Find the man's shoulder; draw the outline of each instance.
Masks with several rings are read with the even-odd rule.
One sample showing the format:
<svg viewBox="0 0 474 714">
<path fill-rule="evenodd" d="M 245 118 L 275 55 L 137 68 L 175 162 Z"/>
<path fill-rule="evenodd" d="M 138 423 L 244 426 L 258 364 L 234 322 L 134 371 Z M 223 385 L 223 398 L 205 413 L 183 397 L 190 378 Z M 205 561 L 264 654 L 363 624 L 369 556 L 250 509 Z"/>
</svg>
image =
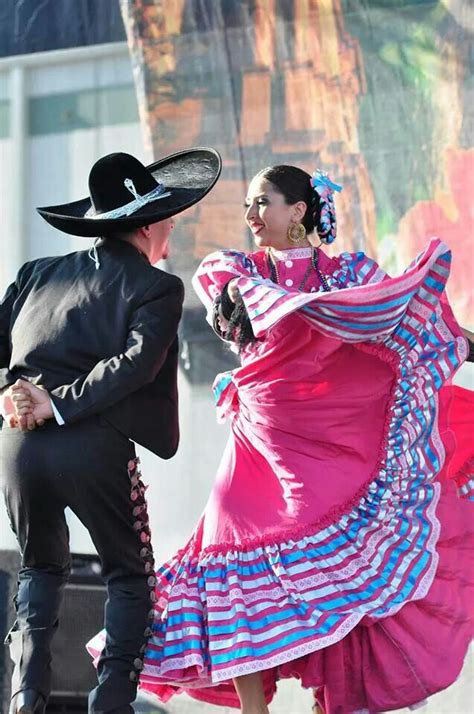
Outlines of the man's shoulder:
<svg viewBox="0 0 474 714">
<path fill-rule="evenodd" d="M 174 286 L 183 285 L 183 281 L 179 276 L 175 275 L 155 266 L 150 266 L 151 270 L 152 270 L 157 281 L 163 281 L 168 284 Z"/>
<path fill-rule="evenodd" d="M 45 256 L 35 258 L 29 261 L 22 266 L 22 270 L 26 268 L 30 270 L 43 268 L 54 264 L 72 262 L 70 261 L 80 259 L 88 255 L 88 250 L 83 250 L 81 251 L 76 251 L 65 254 Z"/>
<path fill-rule="evenodd" d="M 184 295 L 184 283 L 178 276 L 156 267 L 149 265 L 150 271 L 149 275 L 150 279 L 150 290 L 156 290 L 162 293 L 165 292 L 172 292 L 180 295 Z"/>
<path fill-rule="evenodd" d="M 89 250 L 71 252 L 65 255 L 41 257 L 24 264 L 17 275 L 20 287 L 28 288 L 32 281 L 49 284 L 58 279 L 88 284 L 91 290 L 107 290 L 108 293 L 117 291 L 128 300 L 153 295 L 159 296 L 168 293 L 172 293 L 179 297 L 184 296 L 184 285 L 181 278 L 162 269 L 152 266 L 137 253 L 133 260 L 122 260 L 106 251 L 102 254 L 99 246 L 99 265 L 96 271 Z"/>
<path fill-rule="evenodd" d="M 36 258 L 23 264 L 18 273 L 18 279 L 21 283 L 22 279 L 28 278 L 43 271 L 67 258 L 69 256 L 47 256 L 45 257 Z"/>
</svg>

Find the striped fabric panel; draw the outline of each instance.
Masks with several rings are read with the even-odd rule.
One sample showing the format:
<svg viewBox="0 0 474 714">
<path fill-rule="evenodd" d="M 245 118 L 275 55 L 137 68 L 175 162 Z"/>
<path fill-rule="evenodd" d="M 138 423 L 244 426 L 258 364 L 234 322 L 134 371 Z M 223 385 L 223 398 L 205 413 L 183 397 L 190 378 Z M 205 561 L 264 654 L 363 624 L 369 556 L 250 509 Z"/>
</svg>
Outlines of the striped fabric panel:
<svg viewBox="0 0 474 714">
<path fill-rule="evenodd" d="M 302 310 L 304 316 L 322 332 L 352 342 L 382 339 L 392 333 L 411 301 L 416 296 L 415 312 L 424 320 L 428 319 L 439 294 L 444 289 L 449 273 L 451 254 L 439 240 L 432 240 L 423 259 L 410 266 L 402 276 L 381 282 L 363 282 L 381 273 L 374 262 L 366 257 L 344 263 L 342 258 L 340 271 L 333 276 L 333 281 L 337 281 L 342 288 L 329 293 L 299 293 L 289 292 L 280 287 L 276 288 L 270 283 L 257 278 L 240 277 L 237 282 L 249 315 L 256 336 L 261 336 L 278 321 L 296 309 Z M 268 292 L 273 293 L 273 299 L 269 299 Z"/>
<path fill-rule="evenodd" d="M 243 252 L 228 250 L 214 252 L 203 260 L 192 279 L 192 284 L 196 293 L 206 308 L 208 322 L 212 325 L 212 309 L 213 303 L 224 287 L 232 279 L 238 277 L 259 277 L 257 269 L 253 262 Z"/>
<path fill-rule="evenodd" d="M 460 497 L 465 498 L 469 500 L 474 501 L 474 478 L 471 478 L 462 485 L 458 487 L 458 493 Z"/>
<path fill-rule="evenodd" d="M 209 321 L 212 325 L 212 304 L 228 281 L 236 277 L 256 335 L 260 336 L 283 317 L 296 310 L 303 310 L 306 317 L 315 323 L 321 331 L 353 341 L 381 338 L 390 333 L 422 282 L 424 286 L 416 300 L 429 311 L 445 285 L 449 272 L 451 256 L 445 245 L 437 239 L 432 239 L 426 251 L 416 259 L 402 276 L 390 280 L 385 289 L 380 284 L 386 275 L 373 260 L 361 253 L 343 253 L 338 257 L 339 267 L 327 278 L 330 286 L 337 289 L 329 293 L 302 293 L 287 290 L 260 276 L 256 266 L 250 257 L 239 251 L 219 251 L 210 255 L 202 262 L 193 278 L 193 286 L 207 309 Z"/>
<path fill-rule="evenodd" d="M 259 548 L 253 551 L 211 555 L 203 559 L 198 565 L 204 585 L 212 678 L 215 683 L 252 670 L 256 661 L 264 668 L 337 640 L 346 627 L 350 628 L 368 612 L 375 616 L 385 616 L 404 603 L 413 591 L 414 584 L 430 573 L 434 567 L 433 542 L 436 530 L 430 508 L 436 498 L 436 488 L 430 487 L 411 494 L 411 503 L 406 508 L 406 521 L 401 524 L 392 505 L 385 509 L 383 519 L 361 519 L 359 507 L 335 526 L 297 542 Z M 181 596 L 177 606 L 170 601 L 167 621 L 157 622 L 146 658 L 146 672 L 161 677 L 161 661 L 168 673 L 181 668 L 203 637 L 198 626 L 202 615 L 196 615 L 196 599 L 202 599 L 197 593 L 190 599 Z M 371 496 L 371 509 L 376 508 L 374 499 L 384 500 L 385 487 L 381 484 Z M 209 664 L 203 655 L 201 665 L 205 672 Z M 271 595 L 265 603 L 265 594 L 268 590 Z M 178 574 L 173 572 L 174 582 Z M 334 577 L 335 568 L 339 578 Z"/>
<path fill-rule="evenodd" d="M 472 501 L 474 501 L 474 458 L 470 458 L 459 471 L 456 476 L 456 484 L 459 497 Z"/>
<path fill-rule="evenodd" d="M 230 250 L 223 250 L 211 254 L 204 259 L 198 268 L 193 278 L 192 284 L 197 294 L 207 309 L 207 320 L 212 326 L 212 309 L 213 303 L 224 287 L 231 279 L 241 277 L 254 279 L 254 283 L 257 288 L 263 287 L 268 289 L 258 291 L 255 300 L 255 309 L 258 313 L 270 311 L 274 308 L 278 308 L 280 299 L 292 296 L 295 301 L 291 303 L 296 310 L 304 303 L 299 300 L 301 293 L 290 293 L 285 289 L 275 285 L 269 280 L 261 276 L 256 265 L 251 257 L 242 252 Z M 334 288 L 348 287 L 359 284 L 363 281 L 370 282 L 381 279 L 384 274 L 373 260 L 361 253 L 352 254 L 344 253 L 338 258 L 339 266 L 333 275 L 327 277 L 329 282 Z M 247 299 L 251 299 L 250 293 Z"/>
<path fill-rule="evenodd" d="M 296 310 L 302 310 L 306 318 L 315 323 L 321 331 L 353 342 L 382 338 L 392 331 L 424 276 L 420 271 L 420 263 L 414 263 L 399 280 L 401 287 L 397 292 L 396 286 L 387 287 L 385 296 L 381 291 L 380 281 L 386 276 L 376 263 L 362 253 L 343 253 L 339 258 L 339 267 L 328 279 L 330 286 L 337 289 L 328 294 L 323 292 L 307 294 L 287 290 L 260 276 L 256 266 L 249 256 L 237 251 L 219 251 L 208 256 L 200 265 L 193 279 L 194 288 L 207 309 L 207 320 L 212 325 L 212 307 L 215 299 L 229 280 L 236 278 L 256 336 L 260 337 L 282 318 Z M 436 254 L 440 255 L 439 269 L 442 273 L 444 261 L 447 266 L 444 278 L 445 283 L 449 272 L 450 254 L 440 241 L 433 240 L 427 250 L 423 260 L 427 266 Z M 364 290 L 351 290 L 355 286 L 364 286 Z M 435 269 L 435 277 L 439 276 Z"/>
</svg>

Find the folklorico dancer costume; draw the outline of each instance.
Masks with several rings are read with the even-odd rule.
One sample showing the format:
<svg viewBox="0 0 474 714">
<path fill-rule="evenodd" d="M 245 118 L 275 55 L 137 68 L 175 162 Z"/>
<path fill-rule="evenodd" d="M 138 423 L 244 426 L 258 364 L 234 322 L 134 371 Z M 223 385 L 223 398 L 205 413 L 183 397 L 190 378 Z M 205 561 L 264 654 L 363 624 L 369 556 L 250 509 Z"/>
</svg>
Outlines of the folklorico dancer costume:
<svg viewBox="0 0 474 714">
<path fill-rule="evenodd" d="M 179 439 L 177 381 L 178 345 L 177 332 L 184 294 L 182 280 L 152 266 L 146 256 L 118 235 L 161 221 L 197 203 L 211 190 L 220 173 L 221 159 L 213 149 L 196 148 L 165 157 L 146 167 L 130 154 L 116 153 L 103 157 L 93 165 L 89 178 L 90 196 L 70 204 L 40 208 L 41 215 L 56 228 L 75 235 L 104 237 L 99 246 L 65 255 L 34 260 L 23 266 L 0 304 L 0 391 L 22 377 L 47 390 L 58 415 L 30 433 L 0 423 L 0 482 L 12 526 L 23 554 L 16 599 L 16 621 L 7 638 L 14 666 L 10 712 L 44 714 L 51 688 L 51 642 L 57 629 L 63 592 L 72 566 L 64 510 L 68 505 L 87 528 L 100 557 L 107 594 L 105 624 L 109 636 L 98 665 L 98 685 L 89 697 L 89 713 L 132 714 L 143 650 L 150 633 L 150 612 L 154 597 L 154 564 L 144 487 L 140 477 L 134 440 L 166 460 L 175 454 Z"/>
<path fill-rule="evenodd" d="M 219 420 L 230 420 L 231 432 L 206 509 L 186 546 L 158 570 L 153 624 L 140 677 L 140 689 L 164 700 L 180 690 L 211 704 L 240 706 L 231 678 L 261 670 L 268 702 L 274 693 L 277 677 L 298 676 L 304 686 L 315 688 L 326 713 L 378 712 L 416 704 L 452 683 L 460 672 L 472 631 L 473 573 L 473 526 L 467 501 L 457 496 L 471 496 L 472 448 L 457 423 L 472 399 L 470 392 L 446 385 L 468 355 L 468 345 L 444 297 L 452 257 L 447 247 L 435 238 L 402 276 L 390 278 L 363 252 L 328 258 L 318 247 L 246 254 L 226 249 L 206 257 L 195 274 L 194 286 L 218 332 L 229 335 L 214 320 L 216 304 L 226 313 L 224 288 L 234 277 L 256 341 L 241 348 L 241 367 L 218 376 L 214 384 Z M 96 656 L 102 646 L 102 633 L 88 644 Z"/>
</svg>

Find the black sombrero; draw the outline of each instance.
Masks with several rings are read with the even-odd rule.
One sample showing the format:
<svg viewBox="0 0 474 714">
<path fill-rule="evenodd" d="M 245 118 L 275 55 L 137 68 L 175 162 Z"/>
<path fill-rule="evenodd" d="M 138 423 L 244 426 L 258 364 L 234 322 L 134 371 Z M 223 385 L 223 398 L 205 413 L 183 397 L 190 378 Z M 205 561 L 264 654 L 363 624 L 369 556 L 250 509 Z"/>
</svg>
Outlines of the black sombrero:
<svg viewBox="0 0 474 714">
<path fill-rule="evenodd" d="M 146 167 L 137 158 L 125 153 L 112 153 L 98 160 L 92 168 L 89 177 L 90 197 L 66 204 L 37 208 L 40 215 L 55 228 L 72 235 L 93 237 L 125 232 L 166 219 L 183 211 L 200 201 L 212 188 L 220 175 L 222 164 L 220 155 L 212 148 L 198 147 L 170 155 Z"/>
</svg>

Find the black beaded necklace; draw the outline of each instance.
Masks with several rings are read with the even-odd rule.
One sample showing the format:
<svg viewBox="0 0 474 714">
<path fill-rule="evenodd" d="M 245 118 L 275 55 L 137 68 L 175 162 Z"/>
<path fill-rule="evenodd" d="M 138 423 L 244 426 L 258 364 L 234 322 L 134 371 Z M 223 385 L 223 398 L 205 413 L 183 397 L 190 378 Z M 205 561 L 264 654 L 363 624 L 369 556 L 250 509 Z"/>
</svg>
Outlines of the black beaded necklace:
<svg viewBox="0 0 474 714">
<path fill-rule="evenodd" d="M 330 288 L 326 276 L 324 276 L 319 267 L 319 254 L 317 250 L 314 246 L 311 246 L 311 259 L 300 284 L 297 290 L 302 291 L 305 284 L 310 274 L 312 268 L 314 269 L 320 281 L 323 291 L 330 292 Z M 266 256 L 271 279 L 275 284 L 280 284 L 280 279 L 277 265 L 269 247 L 266 251 Z"/>
</svg>

